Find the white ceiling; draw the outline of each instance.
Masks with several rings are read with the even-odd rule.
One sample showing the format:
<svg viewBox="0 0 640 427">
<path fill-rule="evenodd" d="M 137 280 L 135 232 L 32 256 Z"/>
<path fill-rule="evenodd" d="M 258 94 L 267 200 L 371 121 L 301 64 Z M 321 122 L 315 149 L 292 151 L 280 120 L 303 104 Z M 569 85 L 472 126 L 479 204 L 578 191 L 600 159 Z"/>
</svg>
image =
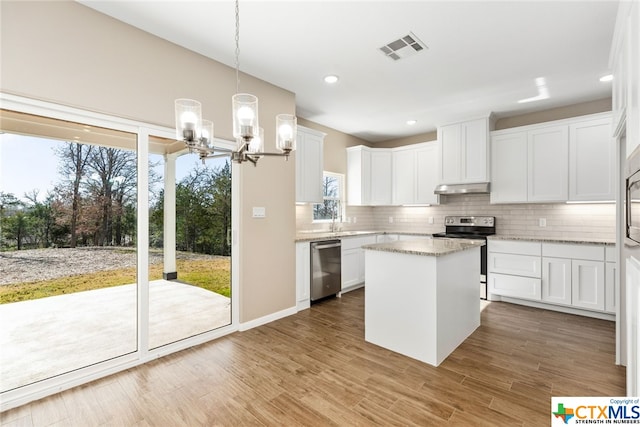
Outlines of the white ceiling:
<svg viewBox="0 0 640 427">
<path fill-rule="evenodd" d="M 436 126 L 493 112 L 498 118 L 608 97 L 611 93 L 611 83 L 601 83 L 598 78 L 609 73 L 608 61 L 618 1 L 303 1 L 240 0 L 240 69 L 245 72 L 295 93 L 298 116 L 373 142 L 413 135 L 435 130 Z M 143 30 L 233 67 L 235 47 L 235 5 L 229 0 L 205 1 L 102 1 L 78 0 L 83 4 Z M 377 49 L 411 32 L 429 47 L 418 54 L 395 62 Z M 516 101 L 538 95 L 535 78 L 546 78 L 549 98 L 528 103 Z M 322 81 L 326 74 L 340 75 L 338 84 L 329 87 Z M 414 126 L 406 125 L 408 119 L 418 120 Z"/>
</svg>

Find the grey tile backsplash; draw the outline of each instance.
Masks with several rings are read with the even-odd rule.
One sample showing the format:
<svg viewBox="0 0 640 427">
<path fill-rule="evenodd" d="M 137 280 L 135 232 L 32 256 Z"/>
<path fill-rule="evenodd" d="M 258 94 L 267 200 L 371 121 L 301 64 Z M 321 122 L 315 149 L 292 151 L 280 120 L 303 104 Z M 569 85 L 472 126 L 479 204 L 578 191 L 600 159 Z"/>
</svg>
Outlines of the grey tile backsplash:
<svg viewBox="0 0 640 427">
<path fill-rule="evenodd" d="M 489 195 L 485 194 L 469 195 L 442 196 L 441 205 L 424 207 L 401 207 L 387 206 L 367 207 L 347 206 L 345 222 L 340 224 L 344 230 L 372 230 L 409 232 L 413 231 L 430 233 L 444 230 L 444 217 L 450 215 L 472 215 L 495 216 L 497 233 L 559 238 L 574 238 L 615 239 L 615 203 L 601 204 L 519 204 L 497 205 L 489 204 Z M 327 230 L 330 226 L 326 223 L 312 223 L 312 205 L 296 205 L 296 225 L 298 231 L 315 230 Z M 546 219 L 546 227 L 539 227 L 540 218 Z"/>
</svg>

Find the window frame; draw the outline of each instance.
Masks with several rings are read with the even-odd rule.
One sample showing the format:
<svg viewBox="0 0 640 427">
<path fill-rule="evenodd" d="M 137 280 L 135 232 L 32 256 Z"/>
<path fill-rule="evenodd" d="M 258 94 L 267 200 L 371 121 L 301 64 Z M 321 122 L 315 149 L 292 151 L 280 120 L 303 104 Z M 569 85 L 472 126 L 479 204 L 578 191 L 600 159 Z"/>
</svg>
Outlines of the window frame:
<svg viewBox="0 0 640 427">
<path fill-rule="evenodd" d="M 337 201 L 339 208 L 338 216 L 336 217 L 335 222 L 337 223 L 341 223 L 345 222 L 346 212 L 346 195 L 345 174 L 326 171 L 323 171 L 323 175 L 322 178 L 324 187 L 324 180 L 328 177 L 336 178 L 338 183 L 338 197 L 327 196 L 323 194 L 323 203 L 316 203 L 312 204 L 311 215 L 312 223 L 331 223 L 335 221 L 331 218 L 325 218 L 315 219 L 315 206 L 323 204 L 327 201 Z"/>
</svg>

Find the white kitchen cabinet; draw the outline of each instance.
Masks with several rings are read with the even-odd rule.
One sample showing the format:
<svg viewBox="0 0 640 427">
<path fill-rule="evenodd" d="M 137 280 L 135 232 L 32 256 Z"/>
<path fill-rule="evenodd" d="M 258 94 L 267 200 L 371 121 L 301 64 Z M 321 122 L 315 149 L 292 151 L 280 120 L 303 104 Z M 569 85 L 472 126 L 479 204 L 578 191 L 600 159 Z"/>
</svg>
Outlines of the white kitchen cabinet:
<svg viewBox="0 0 640 427">
<path fill-rule="evenodd" d="M 297 310 L 299 311 L 310 307 L 310 280 L 311 270 L 310 247 L 310 242 L 296 242 L 296 294 Z"/>
<path fill-rule="evenodd" d="M 341 239 L 342 246 L 341 249 L 342 274 L 341 284 L 341 292 L 346 292 L 361 287 L 364 282 L 365 260 L 364 251 L 361 246 L 376 243 L 376 235 L 369 236 L 349 237 Z"/>
<path fill-rule="evenodd" d="M 624 121 L 623 119 L 626 114 L 627 98 L 627 81 L 628 53 L 627 48 L 629 42 L 626 37 L 619 37 L 613 48 L 612 63 L 612 69 L 614 78 L 612 82 L 612 124 L 616 137 L 620 131 L 619 128 Z"/>
<path fill-rule="evenodd" d="M 616 276 L 616 263 L 612 262 L 606 262 L 605 267 L 605 311 L 612 313 L 616 313 L 616 301 L 617 289 Z"/>
<path fill-rule="evenodd" d="M 438 128 L 438 137 L 440 160 L 440 183 L 447 184 L 489 182 L 488 167 L 489 159 L 488 155 L 490 122 L 488 117 L 475 120 L 447 125 Z"/>
<path fill-rule="evenodd" d="M 429 235 L 411 235 L 402 234 L 398 235 L 398 240 L 401 241 L 424 240 L 428 240 L 433 238 Z"/>
<path fill-rule="evenodd" d="M 568 199 L 569 155 L 568 127 L 565 125 L 540 128 L 528 132 L 528 201 L 535 202 L 565 201 Z"/>
<path fill-rule="evenodd" d="M 574 307 L 601 311 L 605 311 L 605 279 L 604 270 L 605 250 L 603 245 L 550 243 L 542 244 L 543 264 L 548 271 L 543 270 L 543 301 L 567 305 Z M 549 289 L 550 294 L 546 300 L 544 295 L 545 286 Z M 545 276 L 548 278 L 545 284 Z"/>
<path fill-rule="evenodd" d="M 597 317 L 601 315 L 589 312 L 615 312 L 615 305 L 608 306 L 606 300 L 615 301 L 615 284 L 613 279 L 615 272 L 615 262 L 604 262 L 610 259 L 614 261 L 613 249 L 608 250 L 605 259 L 605 246 L 601 244 L 579 244 L 499 240 L 488 241 L 488 291 L 490 295 L 537 301 L 538 307 L 542 306 L 562 311 L 559 306 L 573 309 L 572 313 L 580 313 Z M 607 264 L 607 279 L 605 282 L 605 264 Z M 610 290 L 606 287 L 610 280 L 612 286 Z"/>
<path fill-rule="evenodd" d="M 439 165 L 438 144 L 436 141 L 420 144 L 416 151 L 416 195 L 415 204 L 426 204 L 435 205 L 439 204 L 439 195 L 435 194 L 434 190 L 439 182 Z"/>
<path fill-rule="evenodd" d="M 437 141 L 427 143 L 419 144 L 392 149 L 392 155 L 393 163 L 392 167 L 393 173 L 393 184 L 392 193 L 393 205 L 434 204 L 439 204 L 439 196 L 433 193 L 438 181 L 437 171 L 438 171 Z"/>
<path fill-rule="evenodd" d="M 561 258 L 548 258 L 546 257 L 542 259 L 542 301 L 567 305 L 571 305 L 572 301 L 572 263 L 571 259 Z"/>
<path fill-rule="evenodd" d="M 296 202 L 301 203 L 323 203 L 323 142 L 326 134 L 318 131 L 300 126 L 298 126 L 296 149 L 295 155 L 296 169 Z"/>
<path fill-rule="evenodd" d="M 347 205 L 366 206 L 371 204 L 371 148 L 364 146 L 347 147 Z"/>
<path fill-rule="evenodd" d="M 388 149 L 376 149 L 371 151 L 371 205 L 392 205 L 392 152 Z"/>
<path fill-rule="evenodd" d="M 491 203 L 518 203 L 584 201 L 607 201 L 615 199 L 615 145 L 612 139 L 607 133 L 611 134 L 611 117 L 609 113 L 601 113 L 592 115 L 499 131 L 491 133 Z"/>
<path fill-rule="evenodd" d="M 609 117 L 600 119 L 584 121 L 572 124 L 569 128 L 569 201 L 615 201 L 615 158 L 616 152 L 615 143 L 612 137 L 611 119 Z"/>
<path fill-rule="evenodd" d="M 527 163 L 528 152 L 527 145 L 527 132 L 525 131 L 511 133 L 492 136 L 491 141 L 491 184 L 490 203 L 514 203 L 527 202 L 528 198 L 527 194 L 528 190 L 527 177 L 528 164 Z"/>
<path fill-rule="evenodd" d="M 605 263 L 601 261 L 585 260 L 574 260 L 572 262 L 572 306 L 594 310 L 605 311 Z"/>
<path fill-rule="evenodd" d="M 488 244 L 488 272 L 487 285 L 489 294 L 505 296 L 530 300 L 541 300 L 541 244 L 537 242 L 520 241 L 490 240 Z"/>
<path fill-rule="evenodd" d="M 417 151 L 410 147 L 402 147 L 404 148 L 392 151 L 393 167 L 393 204 L 397 205 L 412 204 L 416 203 L 417 176 Z"/>
<path fill-rule="evenodd" d="M 395 241 L 399 240 L 399 236 L 396 234 L 378 234 L 380 235 L 376 235 L 376 243 L 386 243 Z"/>
<path fill-rule="evenodd" d="M 615 314 L 617 305 L 616 301 L 619 291 L 618 283 L 616 279 L 617 265 L 617 255 L 615 246 L 611 245 L 605 247 L 605 311 Z"/>
</svg>

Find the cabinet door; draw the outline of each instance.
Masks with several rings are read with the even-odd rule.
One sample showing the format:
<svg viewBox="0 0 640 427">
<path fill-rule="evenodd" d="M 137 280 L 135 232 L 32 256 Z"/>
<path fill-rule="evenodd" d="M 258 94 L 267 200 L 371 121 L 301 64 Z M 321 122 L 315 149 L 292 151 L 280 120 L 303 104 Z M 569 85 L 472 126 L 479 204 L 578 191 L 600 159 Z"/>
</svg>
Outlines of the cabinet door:
<svg viewBox="0 0 640 427">
<path fill-rule="evenodd" d="M 607 262 L 605 266 L 605 311 L 615 313 L 616 309 L 616 299 L 617 291 L 615 274 L 616 272 L 616 263 Z"/>
<path fill-rule="evenodd" d="M 371 205 L 391 205 L 392 199 L 391 195 L 392 191 L 392 155 L 391 151 L 383 150 L 376 150 L 371 152 Z"/>
<path fill-rule="evenodd" d="M 461 158 L 462 154 L 461 147 L 461 137 L 460 130 L 461 128 L 459 124 L 444 126 L 438 129 L 438 140 L 440 147 L 440 162 L 441 166 L 440 171 L 440 183 L 459 183 L 461 178 L 461 167 L 462 163 Z"/>
<path fill-rule="evenodd" d="M 434 194 L 434 190 L 438 183 L 439 169 L 438 145 L 437 140 L 423 145 L 416 151 L 416 198 L 415 203 L 420 204 L 439 204 L 439 195 Z"/>
<path fill-rule="evenodd" d="M 417 202 L 415 200 L 416 186 L 416 155 L 417 153 L 415 149 L 404 149 L 392 152 L 393 164 L 393 205 L 413 204 Z"/>
<path fill-rule="evenodd" d="M 570 152 L 569 199 L 576 201 L 592 201 L 615 200 L 615 144 L 612 137 L 611 118 L 600 119 L 577 123 L 570 126 L 569 131 Z"/>
<path fill-rule="evenodd" d="M 364 280 L 360 280 L 361 272 L 361 254 L 362 250 L 358 248 L 359 249 L 342 250 L 341 255 L 342 267 L 341 274 L 342 291 L 361 282 Z"/>
<path fill-rule="evenodd" d="M 463 163 L 460 168 L 462 173 L 461 182 L 488 182 L 487 171 L 487 161 L 488 119 L 478 119 L 461 124 L 461 152 Z"/>
<path fill-rule="evenodd" d="M 296 298 L 298 309 L 299 310 L 309 307 L 310 301 L 310 246 L 309 242 L 298 242 L 296 245 Z"/>
<path fill-rule="evenodd" d="M 605 275 L 604 271 L 605 267 L 605 262 L 581 260 L 572 260 L 572 304 L 577 307 L 598 310 L 605 310 Z"/>
<path fill-rule="evenodd" d="M 297 147 L 295 155 L 296 167 L 296 202 L 319 203 L 323 203 L 323 134 L 306 130 L 299 129 L 297 136 Z"/>
<path fill-rule="evenodd" d="M 567 305 L 572 305 L 572 263 L 570 259 L 558 258 L 542 258 L 542 300 L 548 302 Z"/>
<path fill-rule="evenodd" d="M 557 126 L 528 131 L 528 198 L 529 202 L 542 201 L 568 201 L 569 152 L 568 131 L 568 126 Z"/>
<path fill-rule="evenodd" d="M 490 203 L 514 203 L 527 201 L 527 132 L 518 132 L 511 134 L 497 135 L 491 138 L 491 184 Z"/>
<path fill-rule="evenodd" d="M 347 205 L 365 206 L 370 204 L 371 194 L 371 156 L 370 151 L 367 147 L 361 146 L 356 147 L 351 147 L 347 149 Z"/>
</svg>

